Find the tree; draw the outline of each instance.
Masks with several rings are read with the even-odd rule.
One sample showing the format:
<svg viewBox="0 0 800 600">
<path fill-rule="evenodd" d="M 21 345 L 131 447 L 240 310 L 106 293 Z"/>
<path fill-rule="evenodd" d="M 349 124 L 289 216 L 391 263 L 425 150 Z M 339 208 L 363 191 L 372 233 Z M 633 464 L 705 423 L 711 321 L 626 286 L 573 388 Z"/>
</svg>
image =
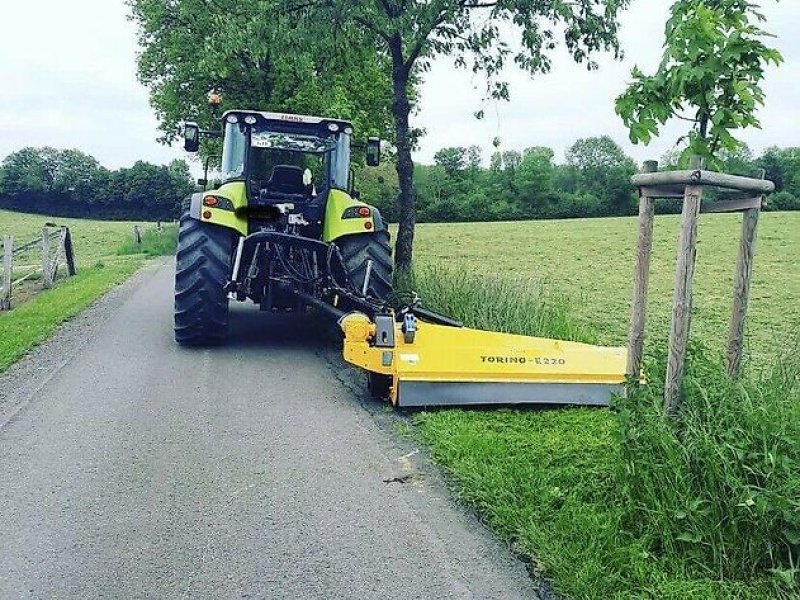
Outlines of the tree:
<svg viewBox="0 0 800 600">
<path fill-rule="evenodd" d="M 745 176 L 754 176 L 757 168 L 752 151 L 748 145 L 744 143 L 739 143 L 735 149 L 720 149 L 717 154 L 717 158 L 723 171 L 727 173 Z"/>
<path fill-rule="evenodd" d="M 3 184 L 3 193 L 12 196 L 24 194 L 47 193 L 52 187 L 52 178 L 48 170 L 49 166 L 44 157 L 44 150 L 49 154 L 52 149 L 40 149 L 27 147 L 8 155 L 2 162 L 4 175 Z"/>
<path fill-rule="evenodd" d="M 625 154 L 621 147 L 608 136 L 578 139 L 566 152 L 567 165 L 575 170 L 577 187 L 576 192 L 594 196 L 603 207 L 602 213 L 622 215 L 629 213 L 633 205 L 634 193 L 629 179 L 636 171 L 636 163 Z"/>
<path fill-rule="evenodd" d="M 54 173 L 53 191 L 70 196 L 73 199 L 92 199 L 94 184 L 100 169 L 100 163 L 93 157 L 76 149 L 59 150 L 54 157 L 55 168 Z"/>
<path fill-rule="evenodd" d="M 482 149 L 476 145 L 471 145 L 466 150 L 466 167 L 473 175 L 481 170 L 482 163 Z"/>
<path fill-rule="evenodd" d="M 173 142 L 183 119 L 191 118 L 209 130 L 218 127 L 219 114 L 207 104 L 207 96 L 211 89 L 221 93 L 226 107 L 316 114 L 353 120 L 357 134 L 391 137 L 390 97 L 384 69 L 372 50 L 354 41 L 346 32 L 337 31 L 336 39 L 294 29 L 274 2 L 246 3 L 236 0 L 127 0 L 133 20 L 138 27 L 138 42 L 142 49 L 138 59 L 138 77 L 150 90 L 150 99 L 159 121 L 163 142 Z M 206 154 L 215 152 L 211 142 L 205 149 Z"/>
<path fill-rule="evenodd" d="M 739 143 L 731 132 L 738 129 L 761 126 L 755 112 L 765 102 L 761 85 L 766 65 L 782 63 L 782 57 L 778 51 L 765 45 L 763 40 L 768 34 L 755 24 L 766 20 L 755 4 L 748 0 L 678 0 L 672 5 L 670 18 L 667 23 L 665 49 L 661 63 L 655 75 L 647 76 L 637 67 L 633 69 L 633 82 L 616 101 L 616 110 L 630 130 L 630 141 L 648 143 L 664 123 L 673 118 L 680 118 L 691 122 L 687 152 L 707 160 L 711 165 L 720 165 L 715 156 L 720 149 L 734 151 Z"/>
<path fill-rule="evenodd" d="M 467 149 L 463 147 L 450 147 L 443 148 L 436 152 L 434 156 L 434 160 L 435 164 L 443 168 L 450 178 L 455 178 L 465 169 L 467 162 Z"/>
<path fill-rule="evenodd" d="M 510 61 L 532 74 L 549 71 L 550 65 L 549 53 L 556 47 L 556 28 L 560 26 L 568 50 L 577 62 L 586 61 L 591 53 L 600 50 L 612 50 L 619 55 L 617 14 L 630 0 L 499 0 L 486 2 L 479 0 L 275 0 L 271 2 L 264 0 L 261 5 L 271 5 L 295 18 L 308 31 L 323 34 L 355 28 L 362 33 L 365 44 L 380 56 L 385 56 L 390 70 L 398 179 L 400 187 L 399 210 L 400 215 L 395 257 L 397 267 L 402 271 L 411 267 L 416 211 L 413 183 L 413 164 L 411 154 L 418 133 L 410 128 L 410 116 L 415 106 L 414 84 L 430 65 L 433 58 L 440 55 L 451 56 L 456 66 L 469 68 L 487 76 L 487 94 L 497 99 L 508 99 L 508 84 L 499 78 L 505 65 Z M 506 41 L 509 27 L 519 33 L 520 43 L 516 50 Z"/>
<path fill-rule="evenodd" d="M 554 153 L 551 148 L 543 147 L 533 147 L 525 149 L 517 174 L 519 194 L 521 202 L 524 206 L 526 216 L 533 216 L 537 213 L 541 213 L 552 196 L 555 170 L 553 161 Z"/>
<path fill-rule="evenodd" d="M 624 152 L 622 148 L 608 135 L 597 137 L 580 138 L 566 151 L 565 156 L 567 164 L 584 171 L 618 167 L 634 162 Z"/>
<path fill-rule="evenodd" d="M 773 147 L 766 149 L 756 163 L 766 171 L 766 177 L 776 184 L 776 192 L 787 191 L 800 198 L 800 148 L 782 148 Z"/>
</svg>

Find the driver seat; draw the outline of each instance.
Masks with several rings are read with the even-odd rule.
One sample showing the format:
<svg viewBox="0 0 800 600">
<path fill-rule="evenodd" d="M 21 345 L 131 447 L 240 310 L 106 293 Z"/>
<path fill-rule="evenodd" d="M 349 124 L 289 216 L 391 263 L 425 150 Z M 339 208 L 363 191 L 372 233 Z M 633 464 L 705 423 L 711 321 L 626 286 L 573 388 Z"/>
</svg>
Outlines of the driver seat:
<svg viewBox="0 0 800 600">
<path fill-rule="evenodd" d="M 303 183 L 303 171 L 300 167 L 288 165 L 277 165 L 273 169 L 267 184 L 267 189 L 271 192 L 282 194 L 301 195 L 305 195 L 306 191 L 306 187 Z"/>
</svg>

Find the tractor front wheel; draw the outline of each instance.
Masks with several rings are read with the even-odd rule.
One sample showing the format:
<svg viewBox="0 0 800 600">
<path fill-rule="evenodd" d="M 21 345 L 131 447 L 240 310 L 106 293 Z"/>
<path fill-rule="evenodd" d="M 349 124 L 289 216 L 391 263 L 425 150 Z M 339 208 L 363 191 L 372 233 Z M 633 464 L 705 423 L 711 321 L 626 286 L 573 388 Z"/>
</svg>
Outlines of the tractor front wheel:
<svg viewBox="0 0 800 600">
<path fill-rule="evenodd" d="M 174 326 L 175 340 L 181 345 L 210 345 L 223 343 L 227 339 L 228 321 L 228 300 L 224 287 L 229 275 L 233 242 L 233 235 L 228 229 L 194 220 L 186 212 L 180 220 L 176 261 Z"/>
<path fill-rule="evenodd" d="M 389 301 L 393 293 L 393 263 L 391 253 L 390 236 L 388 231 L 383 230 L 372 233 L 350 235 L 335 241 L 340 251 L 351 282 L 359 291 L 363 290 L 364 284 L 368 269 L 368 262 L 372 260 L 372 266 L 367 287 L 367 295 L 381 301 Z"/>
</svg>

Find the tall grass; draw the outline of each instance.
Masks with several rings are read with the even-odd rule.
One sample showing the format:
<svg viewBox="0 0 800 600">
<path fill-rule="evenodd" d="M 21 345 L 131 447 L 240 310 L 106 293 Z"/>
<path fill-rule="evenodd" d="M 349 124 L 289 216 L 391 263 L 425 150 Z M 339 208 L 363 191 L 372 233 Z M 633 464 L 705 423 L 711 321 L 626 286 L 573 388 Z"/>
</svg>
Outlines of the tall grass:
<svg viewBox="0 0 800 600">
<path fill-rule="evenodd" d="M 800 581 L 800 404 L 800 365 L 797 352 L 787 353 L 768 368 L 735 381 L 727 376 L 722 363 L 701 346 L 694 345 L 690 352 L 684 384 L 682 411 L 675 421 L 662 417 L 662 406 L 665 356 L 660 354 L 649 361 L 651 384 L 638 390 L 619 402 L 620 440 L 623 456 L 619 477 L 630 500 L 626 527 L 642 537 L 655 555 L 681 555 L 693 575 L 744 580 L 769 571 L 795 587 Z"/>
<path fill-rule="evenodd" d="M 510 280 L 493 276 L 477 276 L 475 272 L 464 269 L 452 269 L 430 266 L 417 271 L 413 277 L 400 277 L 395 286 L 406 294 L 412 290 L 420 296 L 425 307 L 446 315 L 476 328 L 541 337 L 550 337 L 595 344 L 597 335 L 589 328 L 581 325 L 572 318 L 572 306 L 569 298 L 547 286 L 531 280 L 526 281 Z"/>
<path fill-rule="evenodd" d="M 117 252 L 118 255 L 124 255 L 143 254 L 150 257 L 164 256 L 174 254 L 177 246 L 177 226 L 174 224 L 167 224 L 159 228 L 153 227 L 144 230 L 141 235 L 141 244 L 135 243 L 133 239 L 127 239 L 120 247 Z"/>
<path fill-rule="evenodd" d="M 660 351 L 647 356 L 647 369 L 651 383 L 618 400 L 612 411 L 561 409 L 550 411 L 440 411 L 416 416 L 422 437 L 431 445 L 434 457 L 450 471 L 460 496 L 477 508 L 495 530 L 554 578 L 556 588 L 575 598 L 687 598 L 724 599 L 800 597 L 800 579 L 797 571 L 800 537 L 800 356 L 796 351 L 767 368 L 734 381 L 726 376 L 722 362 L 695 343 L 689 353 L 682 411 L 677 422 L 664 417 L 661 404 L 666 355 Z M 438 267 L 418 271 L 413 280 L 400 283 L 417 291 L 428 307 L 456 318 L 470 326 L 522 334 L 594 342 L 592 327 L 573 319 L 569 299 L 545 286 Z"/>
</svg>

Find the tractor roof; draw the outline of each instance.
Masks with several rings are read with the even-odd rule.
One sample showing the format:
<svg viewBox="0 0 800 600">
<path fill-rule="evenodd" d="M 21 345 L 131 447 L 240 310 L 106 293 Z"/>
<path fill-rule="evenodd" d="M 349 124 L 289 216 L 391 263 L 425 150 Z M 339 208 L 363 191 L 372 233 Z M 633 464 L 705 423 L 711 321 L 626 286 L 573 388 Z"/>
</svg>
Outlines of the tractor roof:
<svg viewBox="0 0 800 600">
<path fill-rule="evenodd" d="M 244 115 L 252 115 L 264 120 L 285 123 L 293 123 L 313 125 L 335 123 L 342 129 L 349 127 L 352 128 L 352 122 L 340 119 L 284 113 L 269 112 L 249 110 L 228 110 L 223 115 L 223 121 L 229 114 Z"/>
</svg>

